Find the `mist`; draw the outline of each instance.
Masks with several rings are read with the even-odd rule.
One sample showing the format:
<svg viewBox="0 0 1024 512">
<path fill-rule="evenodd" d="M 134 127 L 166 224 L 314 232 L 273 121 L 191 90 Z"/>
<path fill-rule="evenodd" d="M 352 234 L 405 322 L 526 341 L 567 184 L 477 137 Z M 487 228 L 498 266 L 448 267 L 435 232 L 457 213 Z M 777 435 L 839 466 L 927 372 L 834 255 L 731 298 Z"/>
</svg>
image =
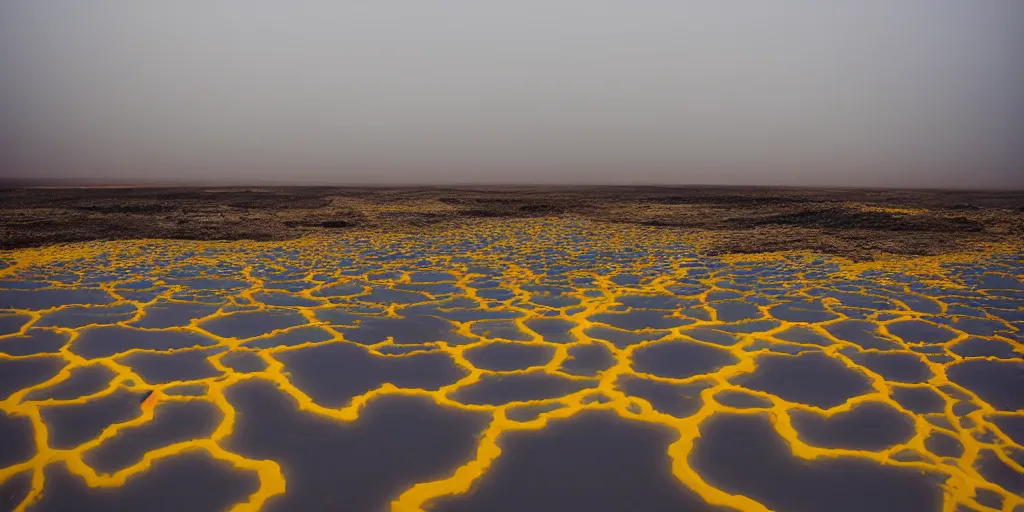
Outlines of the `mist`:
<svg viewBox="0 0 1024 512">
<path fill-rule="evenodd" d="M 0 0 L 0 171 L 6 179 L 103 181 L 108 183 L 329 184 L 692 184 L 1021 189 L 1024 185 L 1024 6 L 1019 0 L 901 0 L 740 2 L 717 0 L 649 1 L 556 0 L 399 2 L 220 0 L 151 3 L 123 0 L 44 2 Z"/>
</svg>

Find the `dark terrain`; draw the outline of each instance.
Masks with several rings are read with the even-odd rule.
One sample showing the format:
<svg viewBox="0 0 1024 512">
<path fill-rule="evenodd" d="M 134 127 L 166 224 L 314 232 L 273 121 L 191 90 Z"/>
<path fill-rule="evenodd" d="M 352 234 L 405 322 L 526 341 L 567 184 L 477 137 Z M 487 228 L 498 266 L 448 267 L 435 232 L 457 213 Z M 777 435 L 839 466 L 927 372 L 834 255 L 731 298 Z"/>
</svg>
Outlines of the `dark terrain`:
<svg viewBox="0 0 1024 512">
<path fill-rule="evenodd" d="M 1024 192 L 763 188 L 741 187 L 535 187 L 393 188 L 293 187 L 233 188 L 88 187 L 84 188 L 0 188 L 0 250 L 79 241 L 131 239 L 282 240 L 359 228 L 399 230 L 444 229 L 471 218 L 522 218 L 566 215 L 597 222 L 640 224 L 709 235 L 706 250 L 714 254 L 808 249 L 863 260 L 883 254 L 929 255 L 981 248 L 988 243 L 1024 243 Z"/>
</svg>

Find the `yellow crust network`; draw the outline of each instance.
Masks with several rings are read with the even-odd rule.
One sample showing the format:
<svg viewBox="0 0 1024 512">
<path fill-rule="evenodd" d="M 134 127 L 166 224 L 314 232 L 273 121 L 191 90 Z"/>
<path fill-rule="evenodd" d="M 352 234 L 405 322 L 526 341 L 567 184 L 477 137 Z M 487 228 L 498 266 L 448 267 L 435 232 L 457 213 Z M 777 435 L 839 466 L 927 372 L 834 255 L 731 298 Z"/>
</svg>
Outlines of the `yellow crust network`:
<svg viewBox="0 0 1024 512">
<path fill-rule="evenodd" d="M 607 310 L 620 295 L 671 295 L 668 289 L 705 259 L 673 256 L 666 271 L 638 285 L 615 285 L 613 275 L 638 271 L 659 260 L 656 247 L 700 246 L 699 241 L 653 229 L 546 220 L 472 223 L 463 230 L 412 236 L 378 232 L 354 232 L 338 236 L 371 247 L 435 247 L 485 232 L 492 241 L 457 254 L 427 253 L 415 257 L 431 261 L 415 269 L 453 272 L 461 296 L 479 302 L 481 308 L 519 312 L 516 326 L 532 340 L 503 342 L 548 345 L 556 350 L 543 371 L 567 379 L 582 379 L 559 370 L 574 345 L 590 342 L 602 344 L 614 355 L 615 365 L 600 373 L 597 386 L 556 398 L 493 406 L 463 404 L 451 398 L 452 393 L 492 373 L 513 374 L 525 371 L 492 372 L 474 367 L 464 354 L 467 350 L 493 340 L 470 331 L 473 322 L 455 322 L 458 333 L 475 341 L 468 345 L 450 345 L 442 341 L 425 344 L 424 349 L 443 350 L 469 375 L 436 391 L 397 388 L 389 383 L 355 398 L 345 408 L 322 407 L 290 382 L 276 354 L 324 343 L 348 343 L 342 331 L 317 318 L 317 306 L 268 306 L 254 298 L 266 285 L 253 271 L 253 259 L 272 250 L 297 251 L 291 261 L 306 261 L 307 272 L 303 279 L 313 285 L 293 295 L 328 305 L 313 293 L 327 286 L 356 280 L 369 281 L 369 274 L 410 265 L 410 259 L 384 260 L 383 267 L 359 274 L 344 274 L 333 264 L 353 256 L 332 238 L 308 239 L 278 243 L 149 241 L 83 243 L 0 253 L 7 266 L 0 271 L 0 279 L 12 281 L 81 264 L 80 276 L 100 268 L 144 268 L 156 273 L 178 266 L 214 266 L 227 260 L 244 268 L 228 278 L 246 280 L 250 287 L 231 296 L 227 304 L 256 304 L 263 310 L 291 309 L 300 312 L 310 323 L 331 332 L 333 340 L 256 351 L 269 366 L 263 371 L 243 375 L 220 363 L 225 351 L 208 358 L 222 375 L 188 382 L 206 384 L 207 392 L 200 397 L 159 394 L 158 401 L 208 400 L 223 412 L 223 419 L 210 438 L 177 443 L 150 451 L 137 463 L 112 474 L 100 474 L 83 461 L 83 454 L 126 429 L 144 424 L 153 418 L 153 407 L 145 408 L 140 417 L 106 428 L 99 436 L 69 450 L 51 449 L 40 408 L 90 402 L 127 385 L 139 391 L 166 389 L 182 382 L 152 386 L 112 356 L 88 361 L 69 350 L 83 328 L 50 328 L 72 336 L 59 353 L 68 363 L 54 378 L 16 392 L 0 404 L 6 414 L 31 418 L 38 454 L 26 461 L 0 470 L 0 482 L 26 470 L 32 471 L 32 489 L 15 510 L 26 510 L 42 495 L 45 465 L 62 462 L 91 487 L 117 487 L 162 459 L 190 450 L 202 450 L 240 470 L 257 473 L 261 486 L 233 511 L 258 510 L 269 498 L 287 491 L 287 483 L 277 462 L 248 459 L 222 449 L 220 442 L 231 435 L 237 416 L 224 395 L 224 389 L 244 379 L 268 379 L 297 401 L 301 410 L 346 422 L 358 421 L 362 406 L 376 397 L 394 394 L 427 396 L 442 407 L 489 412 L 494 418 L 479 440 L 475 457 L 438 481 L 414 483 L 394 497 L 393 511 L 427 510 L 432 499 L 466 492 L 501 454 L 499 438 L 509 431 L 544 428 L 550 420 L 572 416 L 582 409 L 610 409 L 624 418 L 668 426 L 680 435 L 668 448 L 674 476 L 708 502 L 745 511 L 769 510 L 751 497 L 732 495 L 710 485 L 687 462 L 704 420 L 717 413 L 768 414 L 778 433 L 788 442 L 794 456 L 802 458 L 856 457 L 887 465 L 911 467 L 944 475 L 944 510 L 951 512 L 959 505 L 978 510 L 990 510 L 973 499 L 978 488 L 1001 494 L 1004 512 L 1024 503 L 1024 499 L 984 479 L 973 466 L 981 448 L 995 448 L 1004 464 L 1024 473 L 1024 469 L 1001 448 L 1023 449 L 985 419 L 1000 414 L 1024 415 L 1024 411 L 998 412 L 970 390 L 949 381 L 945 365 L 922 358 L 934 375 L 928 382 L 904 387 L 953 386 L 972 398 L 979 408 L 968 414 L 975 426 L 963 427 L 952 410 L 954 400 L 946 395 L 945 417 L 956 427 L 955 432 L 932 425 L 922 415 L 908 411 L 890 397 L 891 384 L 839 351 L 853 344 L 830 334 L 822 326 L 848 318 L 840 312 L 835 320 L 811 324 L 780 320 L 778 328 L 742 335 L 739 344 L 723 347 L 688 337 L 684 331 L 694 327 L 722 325 L 706 298 L 720 289 L 713 275 L 699 279 L 705 290 L 696 296 L 711 318 L 673 329 L 670 338 L 727 349 L 738 361 L 713 372 L 679 380 L 641 373 L 632 367 L 632 352 L 653 342 L 643 342 L 620 349 L 606 340 L 590 338 L 584 331 L 597 324 L 588 318 Z M 757 369 L 756 357 L 766 350 L 744 351 L 754 340 L 782 343 L 772 336 L 794 325 L 807 325 L 834 343 L 820 350 L 869 378 L 874 391 L 827 410 L 789 401 L 765 392 L 745 390 L 771 401 L 770 408 L 734 408 L 715 402 L 716 393 L 739 388 L 727 379 Z M 574 321 L 575 343 L 551 343 L 524 323 L 539 316 L 535 307 L 518 306 L 532 298 L 524 283 L 544 283 L 545 275 L 522 261 L 522 255 L 552 247 L 566 252 L 566 264 L 583 251 L 574 247 L 568 236 L 582 237 L 591 248 L 651 247 L 651 253 L 634 260 L 608 263 L 611 273 L 571 271 L 571 275 L 593 277 L 600 296 L 576 296 L 582 301 L 576 306 L 557 308 L 559 317 Z M 827 417 L 850 410 L 867 401 L 883 402 L 915 419 L 916 436 L 904 443 L 879 452 L 814 447 L 800 440 L 790 421 L 790 410 L 808 410 Z M 842 282 L 872 270 L 914 274 L 923 283 L 954 289 L 965 288 L 965 283 L 949 276 L 945 263 L 980 264 L 988 261 L 984 253 L 856 263 L 807 253 L 781 253 L 767 255 L 735 255 L 716 259 L 727 266 L 785 260 L 794 265 L 823 260 L 837 265 L 831 277 Z M 646 400 L 626 395 L 614 385 L 623 374 L 678 384 L 710 379 L 715 384 L 700 393 L 704 404 L 698 413 L 682 419 L 658 412 Z M 75 367 L 98 362 L 117 374 L 103 391 L 72 400 L 37 402 L 26 400 L 26 394 L 64 382 Z M 498 278 L 515 297 L 499 302 L 478 297 L 465 259 L 487 262 L 505 269 Z M 120 304 L 133 304 L 138 310 L 133 318 L 116 323 L 127 327 L 144 316 L 146 307 L 187 288 L 155 281 L 156 294 L 148 301 L 131 301 L 120 295 L 119 279 L 100 284 Z M 959 438 L 965 451 L 953 465 L 926 450 L 924 439 L 935 430 Z M 897 300 L 897 310 L 873 312 L 869 318 L 895 342 L 904 343 L 885 329 L 890 323 L 922 316 Z M 564 406 L 522 423 L 505 417 L 508 407 L 556 402 Z M 220 337 L 202 329 L 198 323 L 227 314 L 220 310 L 185 326 L 162 329 L 198 333 L 234 350 L 247 340 Z M 45 315 L 68 306 L 40 310 L 16 310 L 31 317 L 16 337 Z M 400 278 L 372 281 L 381 287 L 409 281 L 410 271 L 403 267 Z M 155 259 L 189 252 L 194 255 L 161 268 Z M 376 357 L 405 357 L 378 351 L 394 343 L 389 339 L 368 347 Z M 891 456 L 907 448 L 916 452 L 922 461 L 898 461 Z M 958 330 L 955 338 L 943 345 L 954 362 L 964 359 L 948 348 L 969 335 Z M 996 443 L 985 444 L 972 434 L 987 430 L 999 434 Z M 998 334 L 991 337 L 1011 344 L 1022 354 L 1022 344 Z M 1020 255 L 1019 247 L 995 247 L 990 250 Z M 1018 265 L 994 270 L 1020 277 Z M 264 265 L 284 271 L 294 267 L 265 260 Z M 770 305 L 758 305 L 764 318 L 771 318 Z M 386 311 L 393 316 L 402 305 L 391 304 Z M 0 355 L 4 360 L 38 357 Z M 599 392 L 607 401 L 588 400 Z M 905 286 L 905 295 L 922 295 Z M 331 280 L 314 280 L 326 272 Z M 120 355 L 152 350 L 132 349 Z M 830 286 L 817 279 L 812 286 Z M 75 288 L 74 282 L 54 287 Z M 144 273 L 125 280 L 148 278 Z"/>
</svg>

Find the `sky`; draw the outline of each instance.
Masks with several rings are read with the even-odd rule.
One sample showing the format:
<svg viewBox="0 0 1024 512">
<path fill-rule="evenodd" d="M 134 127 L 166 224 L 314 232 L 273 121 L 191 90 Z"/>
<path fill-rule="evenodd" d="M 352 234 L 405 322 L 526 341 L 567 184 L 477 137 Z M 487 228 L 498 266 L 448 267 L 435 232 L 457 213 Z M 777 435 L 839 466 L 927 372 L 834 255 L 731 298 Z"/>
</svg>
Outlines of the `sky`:
<svg viewBox="0 0 1024 512">
<path fill-rule="evenodd" d="M 185 0 L 169 2 L 126 0 L 0 1 L 0 178 L 86 180 L 114 183 L 329 184 L 699 184 L 1023 189 L 1024 177 L 1024 2 L 1017 0 L 666 0 L 364 1 L 342 0 Z"/>
</svg>

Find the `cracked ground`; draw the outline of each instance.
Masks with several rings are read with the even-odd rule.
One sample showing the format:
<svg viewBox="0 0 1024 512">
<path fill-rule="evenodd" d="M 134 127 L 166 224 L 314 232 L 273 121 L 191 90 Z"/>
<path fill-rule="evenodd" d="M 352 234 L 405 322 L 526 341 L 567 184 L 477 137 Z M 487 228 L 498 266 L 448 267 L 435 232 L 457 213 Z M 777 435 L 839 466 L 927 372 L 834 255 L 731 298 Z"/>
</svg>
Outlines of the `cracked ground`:
<svg viewBox="0 0 1024 512">
<path fill-rule="evenodd" d="M 981 251 L 858 262 L 811 252 L 710 255 L 699 240 L 655 227 L 560 218 L 503 220 L 482 218 L 457 229 L 410 234 L 371 228 L 269 243 L 148 240 L 73 243 L 0 252 L 0 510 L 350 510 L 355 511 L 582 510 L 897 511 L 1024 510 L 1024 268 L 1020 247 L 992 245 Z"/>
</svg>

